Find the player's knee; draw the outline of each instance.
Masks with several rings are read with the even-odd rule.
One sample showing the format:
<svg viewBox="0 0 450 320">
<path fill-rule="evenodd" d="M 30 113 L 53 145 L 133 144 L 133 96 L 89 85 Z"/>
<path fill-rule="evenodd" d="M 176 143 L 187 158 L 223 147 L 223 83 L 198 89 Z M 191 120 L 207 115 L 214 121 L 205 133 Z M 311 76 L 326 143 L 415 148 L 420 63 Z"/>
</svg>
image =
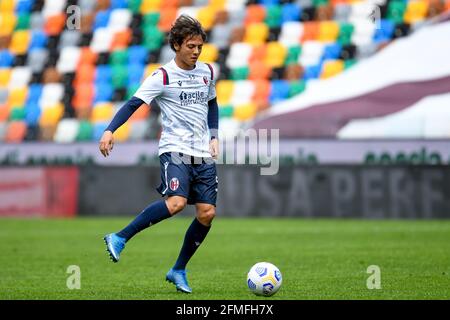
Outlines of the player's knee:
<svg viewBox="0 0 450 320">
<path fill-rule="evenodd" d="M 167 203 L 168 209 L 171 215 L 173 215 L 181 211 L 186 207 L 187 201 L 186 199 L 182 198 L 175 198 L 169 197 L 167 201 Z"/>
<path fill-rule="evenodd" d="M 216 213 L 215 211 L 215 207 L 213 206 L 212 206 L 208 208 L 200 211 L 197 214 L 197 219 L 204 225 L 205 225 L 209 226 L 212 222 L 214 218 Z"/>
</svg>

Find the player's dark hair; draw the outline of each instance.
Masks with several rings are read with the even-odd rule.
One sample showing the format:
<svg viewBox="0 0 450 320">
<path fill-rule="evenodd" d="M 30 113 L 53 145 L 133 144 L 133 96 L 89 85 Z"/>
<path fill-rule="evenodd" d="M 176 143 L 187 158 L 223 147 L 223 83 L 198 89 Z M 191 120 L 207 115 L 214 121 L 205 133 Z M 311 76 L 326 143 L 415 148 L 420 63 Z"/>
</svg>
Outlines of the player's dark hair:
<svg viewBox="0 0 450 320">
<path fill-rule="evenodd" d="M 202 37 L 203 41 L 206 41 L 207 36 L 199 21 L 189 16 L 183 14 L 178 17 L 172 26 L 168 38 L 169 43 L 172 50 L 176 51 L 174 45 L 177 44 L 181 46 L 184 41 L 198 35 Z"/>
</svg>

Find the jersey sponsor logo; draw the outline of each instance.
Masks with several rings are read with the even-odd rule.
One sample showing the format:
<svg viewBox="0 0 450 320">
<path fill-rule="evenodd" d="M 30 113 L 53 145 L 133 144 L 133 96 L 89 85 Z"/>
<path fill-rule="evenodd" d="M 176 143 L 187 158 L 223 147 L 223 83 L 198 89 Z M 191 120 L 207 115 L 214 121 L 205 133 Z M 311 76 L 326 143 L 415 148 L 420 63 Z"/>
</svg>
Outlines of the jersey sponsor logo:
<svg viewBox="0 0 450 320">
<path fill-rule="evenodd" d="M 193 104 L 199 104 L 206 103 L 207 101 L 207 93 L 205 92 L 200 91 L 188 92 L 182 91 L 179 96 L 181 105 L 185 106 Z"/>
<path fill-rule="evenodd" d="M 179 186 L 179 182 L 178 178 L 175 177 L 170 180 L 169 186 L 172 191 L 176 191 L 177 190 Z"/>
<path fill-rule="evenodd" d="M 177 81 L 178 84 L 181 88 L 182 84 L 182 81 Z"/>
</svg>

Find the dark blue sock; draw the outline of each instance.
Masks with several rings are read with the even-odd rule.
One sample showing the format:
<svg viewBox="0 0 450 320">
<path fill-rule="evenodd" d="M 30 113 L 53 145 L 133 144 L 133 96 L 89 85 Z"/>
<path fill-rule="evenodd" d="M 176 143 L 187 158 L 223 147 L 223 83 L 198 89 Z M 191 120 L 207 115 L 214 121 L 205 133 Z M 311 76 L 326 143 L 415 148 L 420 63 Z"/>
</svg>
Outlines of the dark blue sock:
<svg viewBox="0 0 450 320">
<path fill-rule="evenodd" d="M 197 249 L 203 241 L 210 230 L 210 226 L 205 226 L 198 221 L 195 217 L 187 231 L 184 240 L 184 242 L 177 260 L 173 268 L 177 270 L 181 270 L 185 269 L 186 265 Z"/>
<path fill-rule="evenodd" d="M 124 238 L 128 241 L 130 239 L 136 234 L 141 231 L 167 218 L 171 217 L 170 213 L 164 200 L 160 200 L 153 203 L 143 210 L 129 225 L 116 234 L 120 237 Z"/>
</svg>

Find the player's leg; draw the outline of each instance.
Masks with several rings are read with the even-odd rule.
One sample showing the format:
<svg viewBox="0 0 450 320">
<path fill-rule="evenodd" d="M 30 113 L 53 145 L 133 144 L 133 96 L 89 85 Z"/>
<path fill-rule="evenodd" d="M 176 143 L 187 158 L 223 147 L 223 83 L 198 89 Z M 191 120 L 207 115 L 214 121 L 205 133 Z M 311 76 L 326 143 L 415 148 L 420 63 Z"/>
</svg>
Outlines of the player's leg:
<svg viewBox="0 0 450 320">
<path fill-rule="evenodd" d="M 186 206 L 189 189 L 189 178 L 188 171 L 183 164 L 176 164 L 172 163 L 170 155 L 164 154 L 160 156 L 161 164 L 161 178 L 162 182 L 157 190 L 164 196 L 168 196 L 167 200 L 160 200 L 154 202 L 146 208 L 129 224 L 119 232 L 106 235 L 104 239 L 112 261 L 117 262 L 124 247 L 126 242 L 130 240 L 135 234 L 170 217 L 179 212 Z"/>
<path fill-rule="evenodd" d="M 196 216 L 189 227 L 185 235 L 184 241 L 178 257 L 175 264 L 167 275 L 167 279 L 176 284 L 178 290 L 188 293 L 192 292 L 187 282 L 185 269 L 187 264 L 206 237 L 209 231 L 216 212 L 215 204 L 217 195 L 217 182 L 216 169 L 214 164 L 203 164 L 195 168 L 196 180 L 191 184 L 192 192 L 191 199 L 196 205 Z M 171 281 L 172 277 L 177 281 Z"/>
</svg>

